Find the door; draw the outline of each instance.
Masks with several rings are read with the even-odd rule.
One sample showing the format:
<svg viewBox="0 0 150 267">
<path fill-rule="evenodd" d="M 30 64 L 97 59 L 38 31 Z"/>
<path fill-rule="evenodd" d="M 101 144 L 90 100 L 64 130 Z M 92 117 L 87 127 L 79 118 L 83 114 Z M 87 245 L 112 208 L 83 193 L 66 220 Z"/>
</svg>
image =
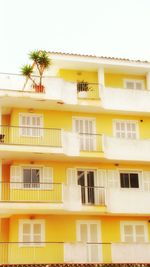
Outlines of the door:
<svg viewBox="0 0 150 267">
<path fill-rule="evenodd" d="M 78 181 L 78 185 L 82 186 L 81 187 L 81 193 L 82 203 L 85 204 L 94 204 L 95 202 L 94 185 L 94 181 L 95 171 L 91 170 L 78 170 L 77 173 Z"/>
<path fill-rule="evenodd" d="M 73 121 L 73 131 L 78 132 L 80 135 L 80 150 L 87 151 L 92 151 L 96 150 L 96 132 L 95 119 L 85 118 L 74 118 Z"/>
<path fill-rule="evenodd" d="M 80 242 L 84 243 L 86 248 L 86 262 L 102 262 L 102 248 L 100 244 L 100 222 L 96 221 L 78 221 L 77 224 L 77 240 Z"/>
</svg>

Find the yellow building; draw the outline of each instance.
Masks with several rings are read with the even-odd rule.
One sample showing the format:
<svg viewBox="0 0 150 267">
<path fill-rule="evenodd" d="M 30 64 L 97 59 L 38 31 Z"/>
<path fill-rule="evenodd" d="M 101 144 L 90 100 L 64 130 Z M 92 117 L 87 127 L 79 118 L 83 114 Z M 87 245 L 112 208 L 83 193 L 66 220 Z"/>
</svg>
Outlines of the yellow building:
<svg viewBox="0 0 150 267">
<path fill-rule="evenodd" d="M 24 85 L 24 78 L 20 76 L 0 74 L 0 81 L 0 228 L 0 264 L 89 263 L 150 263 L 150 257 L 150 63 L 132 60 L 58 53 L 48 53 L 53 63 L 43 80 L 45 92 L 36 92 L 29 80 Z"/>
</svg>

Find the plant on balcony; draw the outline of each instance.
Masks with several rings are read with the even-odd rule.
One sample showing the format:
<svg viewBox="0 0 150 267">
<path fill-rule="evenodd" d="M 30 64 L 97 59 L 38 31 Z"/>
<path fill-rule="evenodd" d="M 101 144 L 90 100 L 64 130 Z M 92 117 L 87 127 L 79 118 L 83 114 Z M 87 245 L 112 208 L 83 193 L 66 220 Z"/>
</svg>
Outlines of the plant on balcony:
<svg viewBox="0 0 150 267">
<path fill-rule="evenodd" d="M 36 92 L 44 92 L 44 86 L 42 83 L 43 75 L 45 71 L 46 70 L 50 67 L 51 63 L 51 61 L 46 51 L 33 51 L 29 53 L 29 59 L 32 60 L 32 65 L 24 65 L 21 69 L 21 74 L 32 81 L 33 87 L 34 88 Z M 33 74 L 33 72 L 35 67 L 36 67 L 38 74 L 38 80 L 36 76 L 34 79 Z"/>
<path fill-rule="evenodd" d="M 89 83 L 83 80 L 82 81 L 78 81 L 77 84 L 77 92 L 79 97 L 82 98 L 86 98 L 88 94 L 88 90 L 89 91 L 92 89 L 89 87 Z"/>
</svg>

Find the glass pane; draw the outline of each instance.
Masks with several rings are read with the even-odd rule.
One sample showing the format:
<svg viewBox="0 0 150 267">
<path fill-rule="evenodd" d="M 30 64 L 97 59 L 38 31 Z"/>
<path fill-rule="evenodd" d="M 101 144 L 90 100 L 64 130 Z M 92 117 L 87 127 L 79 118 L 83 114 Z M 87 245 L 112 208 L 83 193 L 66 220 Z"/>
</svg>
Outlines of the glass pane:
<svg viewBox="0 0 150 267">
<path fill-rule="evenodd" d="M 136 82 L 136 89 L 141 90 L 142 88 L 142 83 L 140 82 Z"/>
<path fill-rule="evenodd" d="M 85 175 L 84 171 L 79 171 L 77 172 L 78 180 L 78 185 L 82 186 L 81 187 L 81 192 L 82 202 L 84 205 L 85 201 L 85 189 L 86 191 L 85 184 Z"/>
<path fill-rule="evenodd" d="M 35 183 L 36 184 L 40 182 L 40 170 L 38 169 L 32 169 L 32 183 Z"/>
<path fill-rule="evenodd" d="M 144 235 L 144 225 L 136 225 L 135 230 L 137 235 L 138 233 L 138 235 L 141 234 L 139 235 Z"/>
<path fill-rule="evenodd" d="M 30 239 L 30 235 L 23 235 L 23 242 L 30 242 L 31 240 Z"/>
<path fill-rule="evenodd" d="M 33 242 L 41 242 L 41 235 L 34 235 L 34 239 Z"/>
<path fill-rule="evenodd" d="M 125 235 L 133 235 L 133 226 L 129 225 L 125 225 L 124 227 L 124 231 Z"/>
<path fill-rule="evenodd" d="M 87 174 L 87 184 L 88 188 L 87 189 L 88 193 L 87 191 L 88 195 L 88 203 L 93 203 L 95 202 L 94 199 L 95 198 L 94 193 L 94 172 L 92 171 L 88 171 Z"/>
<path fill-rule="evenodd" d="M 128 81 L 126 83 L 126 88 L 129 89 L 134 89 L 134 83 L 131 81 L 132 82 Z"/>
<path fill-rule="evenodd" d="M 31 182 L 31 170 L 29 169 L 23 169 L 23 178 L 24 188 L 30 188 Z"/>
<path fill-rule="evenodd" d="M 130 236 L 129 234 L 129 236 L 125 236 L 125 242 L 131 243 L 134 242 L 133 237 L 134 236 Z"/>
<path fill-rule="evenodd" d="M 33 230 L 34 234 L 41 234 L 41 224 L 34 224 L 33 226 Z"/>
<path fill-rule="evenodd" d="M 120 182 L 121 188 L 129 188 L 129 174 L 127 173 L 120 173 Z"/>
<path fill-rule="evenodd" d="M 90 242 L 98 242 L 98 236 L 97 229 L 97 225 L 95 224 L 90 224 Z"/>
<path fill-rule="evenodd" d="M 86 224 L 82 224 L 80 225 L 80 229 L 81 241 L 83 242 L 87 242 L 88 240 L 87 229 L 87 225 Z"/>
<path fill-rule="evenodd" d="M 30 230 L 31 228 L 30 224 L 23 224 L 23 234 L 30 234 Z"/>
<path fill-rule="evenodd" d="M 138 175 L 137 173 L 131 173 L 130 176 L 130 187 L 133 188 L 139 188 L 139 184 Z"/>
</svg>

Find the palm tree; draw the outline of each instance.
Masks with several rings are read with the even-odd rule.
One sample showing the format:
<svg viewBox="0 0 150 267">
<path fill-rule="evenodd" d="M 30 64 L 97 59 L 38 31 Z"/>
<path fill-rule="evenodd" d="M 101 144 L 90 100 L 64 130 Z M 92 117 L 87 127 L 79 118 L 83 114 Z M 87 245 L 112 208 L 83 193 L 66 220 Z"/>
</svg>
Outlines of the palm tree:
<svg viewBox="0 0 150 267">
<path fill-rule="evenodd" d="M 36 51 L 31 51 L 29 54 L 29 59 L 32 60 L 33 64 L 31 65 L 24 65 L 21 69 L 21 74 L 32 80 L 34 87 L 40 86 L 39 87 L 41 92 L 41 88 L 44 88 L 43 84 L 42 86 L 42 81 L 43 75 L 45 70 L 49 68 L 51 64 L 51 61 L 46 51 L 42 51 L 34 50 Z M 38 85 L 32 78 L 33 70 L 36 65 L 39 75 L 39 81 Z"/>
</svg>

